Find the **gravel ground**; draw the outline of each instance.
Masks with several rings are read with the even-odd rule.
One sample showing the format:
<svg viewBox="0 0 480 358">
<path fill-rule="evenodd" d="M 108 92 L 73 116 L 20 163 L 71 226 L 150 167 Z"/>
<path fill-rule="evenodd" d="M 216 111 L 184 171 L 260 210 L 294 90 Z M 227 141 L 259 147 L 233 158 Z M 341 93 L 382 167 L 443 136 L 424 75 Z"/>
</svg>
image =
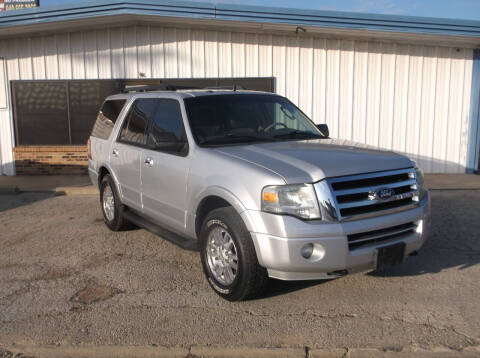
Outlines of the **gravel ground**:
<svg viewBox="0 0 480 358">
<path fill-rule="evenodd" d="M 480 264 L 480 191 L 433 191 L 432 195 L 433 213 L 433 233 L 419 256 L 411 257 L 402 265 L 382 276 L 362 273 L 326 282 L 288 282 L 272 281 L 266 297 L 248 302 L 230 303 L 219 298 L 209 287 L 203 277 L 198 253 L 185 251 L 143 230 L 134 230 L 118 233 L 110 232 L 103 223 L 97 196 L 54 196 L 50 194 L 24 194 L 0 196 L 0 346 L 25 345 L 155 345 L 169 347 L 188 347 L 195 345 L 266 347 L 313 347 L 330 348 L 355 347 L 400 350 L 405 347 L 427 348 L 440 346 L 457 349 L 480 344 Z M 6 352 L 0 351 L 0 358 L 9 357 Z"/>
</svg>

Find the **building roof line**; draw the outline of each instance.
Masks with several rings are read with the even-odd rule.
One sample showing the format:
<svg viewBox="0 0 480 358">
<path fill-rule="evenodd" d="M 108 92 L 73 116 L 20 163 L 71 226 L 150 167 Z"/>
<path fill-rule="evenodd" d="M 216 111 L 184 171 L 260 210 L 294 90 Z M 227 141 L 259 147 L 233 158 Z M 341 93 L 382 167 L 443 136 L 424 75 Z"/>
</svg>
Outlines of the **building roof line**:
<svg viewBox="0 0 480 358">
<path fill-rule="evenodd" d="M 386 32 L 398 32 L 453 36 L 461 36 L 473 38 L 480 38 L 480 21 L 433 18 L 406 16 L 358 13 L 331 11 L 279 8 L 222 4 L 165 0 L 113 0 L 107 1 L 103 0 L 95 2 L 85 2 L 33 8 L 0 13 L 0 29 L 8 29 L 13 30 L 17 27 L 69 20 L 75 20 L 127 14 L 192 19 L 205 19 L 256 23 L 261 24 L 275 24 L 333 28 L 352 30 L 364 30 Z"/>
</svg>

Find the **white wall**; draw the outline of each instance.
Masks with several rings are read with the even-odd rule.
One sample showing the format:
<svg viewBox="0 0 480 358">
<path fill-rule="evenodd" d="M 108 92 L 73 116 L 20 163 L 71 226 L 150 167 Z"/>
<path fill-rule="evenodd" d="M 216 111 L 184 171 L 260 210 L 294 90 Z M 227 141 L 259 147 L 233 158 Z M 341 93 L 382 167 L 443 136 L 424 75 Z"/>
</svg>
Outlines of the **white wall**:
<svg viewBox="0 0 480 358">
<path fill-rule="evenodd" d="M 426 172 L 464 172 L 466 160 L 472 71 L 472 49 L 458 49 L 443 47 L 315 38 L 303 34 L 299 37 L 233 32 L 205 31 L 155 27 L 128 27 L 33 38 L 0 41 L 0 56 L 6 56 L 9 79 L 64 79 L 137 78 L 139 73 L 155 78 L 275 76 L 277 92 L 290 98 L 318 123 L 329 124 L 331 136 L 391 149 L 418 157 L 418 162 Z M 8 135 L 2 133 L 2 148 L 9 147 Z M 2 122 L 8 122 L 8 117 L 0 114 Z M 9 125 L 3 125 L 2 132 L 9 129 Z"/>
<path fill-rule="evenodd" d="M 13 175 L 14 171 L 12 147 L 12 129 L 8 98 L 7 77 L 7 73 L 5 63 L 5 58 L 0 57 L 0 175 Z"/>
</svg>

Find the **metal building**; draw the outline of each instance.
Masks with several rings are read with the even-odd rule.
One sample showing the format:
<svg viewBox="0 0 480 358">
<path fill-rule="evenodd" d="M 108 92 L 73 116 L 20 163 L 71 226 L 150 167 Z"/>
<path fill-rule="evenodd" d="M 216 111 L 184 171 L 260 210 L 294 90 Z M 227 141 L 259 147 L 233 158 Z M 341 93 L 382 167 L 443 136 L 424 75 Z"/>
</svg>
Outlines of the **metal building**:
<svg viewBox="0 0 480 358">
<path fill-rule="evenodd" d="M 478 169 L 480 141 L 479 109 L 480 95 L 480 22 L 322 11 L 313 11 L 172 1 L 134 0 L 117 0 L 64 5 L 0 13 L 0 174 L 15 175 L 15 151 L 30 146 L 83 146 L 94 119 L 96 107 L 105 95 L 117 91 L 124 83 L 148 83 L 178 79 L 191 83 L 210 83 L 223 79 L 223 83 L 242 82 L 248 87 L 271 90 L 288 97 L 317 123 L 328 123 L 332 137 L 359 142 L 408 154 L 427 172 L 471 172 Z"/>
</svg>

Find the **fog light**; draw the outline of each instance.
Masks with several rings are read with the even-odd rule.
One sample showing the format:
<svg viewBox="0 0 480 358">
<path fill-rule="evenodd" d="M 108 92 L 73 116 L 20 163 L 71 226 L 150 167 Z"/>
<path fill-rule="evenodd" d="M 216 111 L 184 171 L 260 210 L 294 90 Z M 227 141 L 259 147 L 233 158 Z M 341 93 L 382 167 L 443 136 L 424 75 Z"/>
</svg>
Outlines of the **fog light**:
<svg viewBox="0 0 480 358">
<path fill-rule="evenodd" d="M 301 254 L 305 259 L 309 259 L 312 255 L 313 253 L 314 247 L 315 246 L 311 243 L 304 245 L 301 250 Z"/>
</svg>

